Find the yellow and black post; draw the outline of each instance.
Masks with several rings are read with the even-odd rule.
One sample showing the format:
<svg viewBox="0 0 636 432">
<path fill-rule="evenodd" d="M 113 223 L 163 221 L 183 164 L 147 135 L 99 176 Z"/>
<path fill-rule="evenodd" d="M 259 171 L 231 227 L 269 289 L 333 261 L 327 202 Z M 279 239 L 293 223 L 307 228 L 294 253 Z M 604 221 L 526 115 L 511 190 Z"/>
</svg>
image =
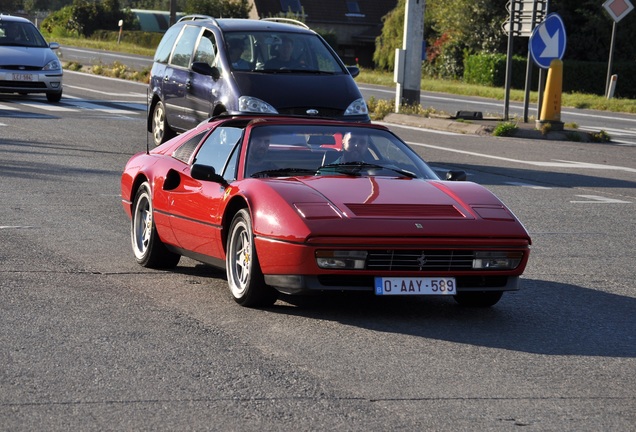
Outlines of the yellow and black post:
<svg viewBox="0 0 636 432">
<path fill-rule="evenodd" d="M 563 131 L 564 124 L 561 120 L 561 102 L 562 92 L 563 70 L 563 62 L 558 59 L 551 60 L 550 67 L 549 67 L 541 112 L 540 119 L 536 121 L 536 125 L 537 129 L 542 129 L 546 124 L 550 124 L 551 130 L 556 131 Z"/>
</svg>

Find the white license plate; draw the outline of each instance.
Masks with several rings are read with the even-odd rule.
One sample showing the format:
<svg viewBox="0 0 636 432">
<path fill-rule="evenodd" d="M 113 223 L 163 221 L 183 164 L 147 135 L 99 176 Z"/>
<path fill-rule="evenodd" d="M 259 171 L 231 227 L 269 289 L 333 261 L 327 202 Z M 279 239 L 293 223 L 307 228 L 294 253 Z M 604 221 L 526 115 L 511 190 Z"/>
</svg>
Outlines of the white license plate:
<svg viewBox="0 0 636 432">
<path fill-rule="evenodd" d="M 375 277 L 375 291 L 376 295 L 452 295 L 456 294 L 456 285 L 455 278 L 451 277 L 435 277 L 413 278 L 385 277 Z"/>
<path fill-rule="evenodd" d="M 36 81 L 34 74 L 24 73 L 12 73 L 12 80 L 17 81 Z"/>
</svg>

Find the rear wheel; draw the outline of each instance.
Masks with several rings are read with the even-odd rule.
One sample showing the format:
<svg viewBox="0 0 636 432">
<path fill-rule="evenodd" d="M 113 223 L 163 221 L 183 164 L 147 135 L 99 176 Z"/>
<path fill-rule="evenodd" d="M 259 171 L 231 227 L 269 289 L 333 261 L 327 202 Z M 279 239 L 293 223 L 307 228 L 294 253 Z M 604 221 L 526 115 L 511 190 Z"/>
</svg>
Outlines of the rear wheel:
<svg viewBox="0 0 636 432">
<path fill-rule="evenodd" d="M 147 182 L 144 182 L 137 191 L 133 204 L 133 208 L 131 224 L 131 236 L 132 248 L 137 262 L 144 267 L 153 268 L 171 268 L 176 266 L 180 259 L 179 255 L 168 250 L 157 234 L 156 227 L 153 218 L 153 210 L 150 186 Z"/>
<path fill-rule="evenodd" d="M 172 138 L 175 134 L 172 130 L 167 123 L 166 118 L 165 105 L 159 100 L 155 105 L 153 110 L 151 127 L 152 129 L 153 143 L 157 146 Z"/>
<path fill-rule="evenodd" d="M 242 209 L 233 217 L 227 241 L 226 268 L 229 287 L 236 302 L 247 307 L 257 307 L 270 306 L 277 300 L 277 291 L 265 284 L 254 243 L 251 218 L 247 209 Z"/>
<path fill-rule="evenodd" d="M 469 292 L 459 293 L 454 296 L 455 301 L 461 306 L 466 307 L 490 307 L 494 305 L 501 299 L 503 292 L 499 291 L 484 291 L 480 292 Z"/>
</svg>

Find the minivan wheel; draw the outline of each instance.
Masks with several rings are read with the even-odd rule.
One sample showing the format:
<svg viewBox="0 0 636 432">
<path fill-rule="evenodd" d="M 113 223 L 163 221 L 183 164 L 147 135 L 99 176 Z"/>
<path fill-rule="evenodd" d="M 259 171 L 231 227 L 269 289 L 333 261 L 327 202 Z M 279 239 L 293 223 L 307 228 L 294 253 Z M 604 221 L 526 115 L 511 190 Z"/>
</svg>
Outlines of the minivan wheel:
<svg viewBox="0 0 636 432">
<path fill-rule="evenodd" d="M 152 117 L 152 123 L 151 125 L 152 129 L 153 143 L 157 146 L 165 142 L 174 136 L 176 134 L 172 130 L 167 123 L 166 118 L 165 106 L 162 101 L 158 101 L 155 105 L 153 110 Z"/>
</svg>

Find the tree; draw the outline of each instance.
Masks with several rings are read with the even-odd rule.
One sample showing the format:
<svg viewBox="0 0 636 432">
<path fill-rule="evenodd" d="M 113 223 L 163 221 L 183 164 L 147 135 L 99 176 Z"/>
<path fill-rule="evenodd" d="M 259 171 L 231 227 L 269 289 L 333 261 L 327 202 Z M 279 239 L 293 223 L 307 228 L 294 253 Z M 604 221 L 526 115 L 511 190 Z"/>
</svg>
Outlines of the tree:
<svg viewBox="0 0 636 432">
<path fill-rule="evenodd" d="M 208 15 L 217 18 L 247 18 L 251 7 L 248 0 L 185 0 L 184 12 L 188 14 L 199 14 Z"/>
<path fill-rule="evenodd" d="M 373 59 L 376 66 L 382 69 L 388 70 L 394 68 L 395 58 L 395 49 L 402 47 L 404 24 L 404 19 L 406 0 L 399 0 L 397 6 L 382 18 L 383 25 L 381 35 L 377 37 L 375 42 L 376 48 L 374 52 Z"/>
<path fill-rule="evenodd" d="M 587 61 L 607 61 L 609 54 L 613 21 L 602 5 L 602 0 L 553 0 L 550 4 L 550 12 L 557 12 L 563 20 L 567 35 L 567 44 L 564 59 Z M 617 24 L 617 29 L 615 53 L 615 61 L 636 61 L 636 46 L 633 42 L 636 38 L 636 12 L 634 10 Z"/>
</svg>

